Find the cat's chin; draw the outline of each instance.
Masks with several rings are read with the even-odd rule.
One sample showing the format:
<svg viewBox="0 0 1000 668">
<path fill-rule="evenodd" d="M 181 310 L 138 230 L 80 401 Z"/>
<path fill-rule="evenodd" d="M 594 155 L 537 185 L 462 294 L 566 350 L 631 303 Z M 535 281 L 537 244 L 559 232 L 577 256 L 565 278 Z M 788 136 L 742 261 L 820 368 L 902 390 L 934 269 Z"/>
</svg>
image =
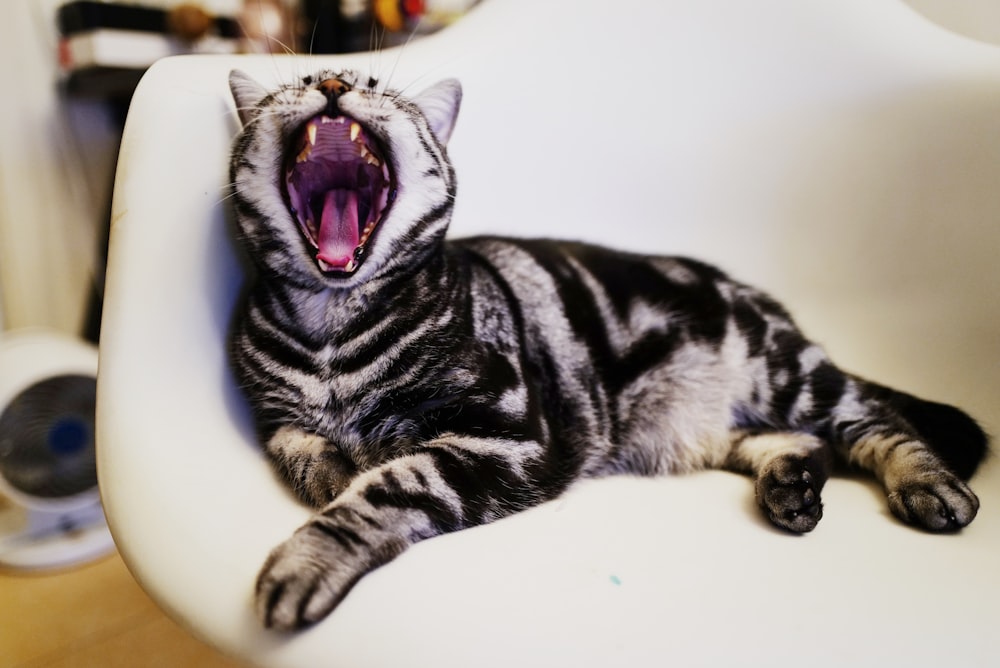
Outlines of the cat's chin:
<svg viewBox="0 0 1000 668">
<path fill-rule="evenodd" d="M 286 156 L 283 189 L 290 213 L 297 222 L 304 237 L 313 250 L 317 267 L 326 277 L 350 276 L 356 272 L 365 258 L 365 248 L 391 204 L 394 191 L 394 176 L 378 142 L 359 122 L 345 115 L 331 116 L 320 114 L 308 120 L 293 138 Z"/>
</svg>

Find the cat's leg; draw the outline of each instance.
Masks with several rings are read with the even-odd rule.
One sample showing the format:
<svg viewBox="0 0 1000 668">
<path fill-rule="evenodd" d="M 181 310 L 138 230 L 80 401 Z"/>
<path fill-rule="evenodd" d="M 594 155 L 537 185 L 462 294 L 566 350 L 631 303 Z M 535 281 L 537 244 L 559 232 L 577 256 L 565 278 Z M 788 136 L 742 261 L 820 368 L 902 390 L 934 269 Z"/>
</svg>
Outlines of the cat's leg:
<svg viewBox="0 0 1000 668">
<path fill-rule="evenodd" d="M 804 533 L 813 530 L 822 516 L 821 491 L 830 474 L 832 466 L 832 452 L 828 444 L 810 434 L 789 432 L 738 432 L 733 434 L 732 448 L 727 463 L 728 468 L 750 473 L 754 478 L 757 503 L 767 518 L 776 526 L 797 533 Z"/>
<path fill-rule="evenodd" d="M 968 525 L 978 513 L 979 500 L 962 478 L 955 474 L 936 451 L 949 445 L 957 448 L 963 444 L 930 443 L 912 426 L 915 421 L 928 419 L 917 415 L 905 419 L 865 381 L 851 379 L 843 396 L 833 411 L 832 431 L 837 442 L 842 443 L 843 453 L 849 462 L 874 473 L 885 489 L 890 510 L 902 521 L 930 531 L 954 531 Z M 956 410 L 941 412 L 949 419 L 941 426 L 954 428 L 950 438 L 957 442 L 961 440 L 963 421 L 972 423 L 971 418 Z M 935 405 L 924 401 L 923 412 L 932 410 Z M 985 444 L 985 437 L 980 431 L 978 436 Z"/>
<path fill-rule="evenodd" d="M 749 407 L 747 414 L 762 416 L 765 424 L 816 434 L 835 447 L 837 453 L 851 463 L 872 472 L 884 486 L 891 511 L 903 521 L 931 531 L 953 531 L 967 525 L 975 516 L 980 502 L 957 473 L 971 475 L 986 450 L 986 436 L 970 417 L 950 406 L 923 401 L 867 382 L 837 369 L 818 346 L 808 342 L 790 321 L 772 315 L 763 339 L 766 376 L 758 373 L 758 404 Z M 765 317 L 743 314 L 749 326 L 765 327 Z"/>
<path fill-rule="evenodd" d="M 357 473 L 357 467 L 335 447 L 322 437 L 295 427 L 285 426 L 278 429 L 266 443 L 265 450 L 278 472 L 301 499 L 312 507 L 318 508 L 330 502 L 343 490 Z"/>
<path fill-rule="evenodd" d="M 483 523 L 539 502 L 548 496 L 531 484 L 525 470 L 542 450 L 536 443 L 469 437 L 442 437 L 417 453 L 403 456 L 357 475 L 346 489 L 271 553 L 257 580 L 256 609 L 265 626 L 283 629 L 303 627 L 327 616 L 362 576 L 394 558 L 415 541 Z"/>
</svg>

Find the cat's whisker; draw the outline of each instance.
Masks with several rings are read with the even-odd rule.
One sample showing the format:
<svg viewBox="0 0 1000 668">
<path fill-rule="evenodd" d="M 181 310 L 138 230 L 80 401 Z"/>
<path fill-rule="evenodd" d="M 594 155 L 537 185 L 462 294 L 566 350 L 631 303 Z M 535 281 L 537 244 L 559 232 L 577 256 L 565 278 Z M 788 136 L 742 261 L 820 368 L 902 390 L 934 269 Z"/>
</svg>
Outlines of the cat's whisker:
<svg viewBox="0 0 1000 668">
<path fill-rule="evenodd" d="M 227 203 L 236 196 L 237 193 L 235 191 L 236 184 L 228 184 L 220 188 L 222 190 L 226 190 L 229 192 L 223 196 L 215 201 L 214 206 L 218 206 Z"/>
<path fill-rule="evenodd" d="M 379 27 L 377 19 L 371 21 L 369 33 L 369 74 L 377 79 L 378 75 L 375 61 L 380 58 L 387 29 L 383 26 Z"/>
<path fill-rule="evenodd" d="M 255 125 L 268 118 L 274 118 L 279 115 L 277 111 L 267 110 L 259 110 L 258 108 L 250 106 L 252 107 L 237 107 L 237 112 L 247 112 L 256 110 L 256 114 L 243 126 L 246 128 Z"/>
<path fill-rule="evenodd" d="M 420 26 L 424 19 L 421 16 L 411 29 L 406 39 L 403 44 L 395 48 L 395 58 L 386 81 L 386 91 L 390 88 L 398 66 L 407 49 L 415 37 Z"/>
<path fill-rule="evenodd" d="M 318 19 L 313 21 L 312 29 L 310 33 L 309 43 L 308 44 L 306 55 L 310 56 L 314 55 L 313 50 L 314 50 L 315 40 L 317 32 L 318 24 Z"/>
<path fill-rule="evenodd" d="M 275 44 L 279 46 L 284 53 L 284 55 L 296 55 L 294 48 L 286 44 L 280 39 L 272 35 L 267 35 L 268 44 Z M 274 52 L 269 49 L 270 54 L 275 56 Z"/>
</svg>

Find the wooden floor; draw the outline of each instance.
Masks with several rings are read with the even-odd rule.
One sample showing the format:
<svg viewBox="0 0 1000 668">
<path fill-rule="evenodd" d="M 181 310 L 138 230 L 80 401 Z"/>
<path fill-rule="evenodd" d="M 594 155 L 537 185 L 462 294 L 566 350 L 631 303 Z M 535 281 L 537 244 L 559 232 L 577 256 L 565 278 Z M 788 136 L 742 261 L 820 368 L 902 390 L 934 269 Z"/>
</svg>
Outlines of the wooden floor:
<svg viewBox="0 0 1000 668">
<path fill-rule="evenodd" d="M 53 574 L 39 575 L 0 571 L 0 666 L 7 668 L 53 668 L 86 667 L 113 668 L 178 667 L 233 668 L 243 665 L 219 654 L 190 635 L 163 614 L 133 580 L 119 556 L 116 554 L 84 566 Z"/>
</svg>

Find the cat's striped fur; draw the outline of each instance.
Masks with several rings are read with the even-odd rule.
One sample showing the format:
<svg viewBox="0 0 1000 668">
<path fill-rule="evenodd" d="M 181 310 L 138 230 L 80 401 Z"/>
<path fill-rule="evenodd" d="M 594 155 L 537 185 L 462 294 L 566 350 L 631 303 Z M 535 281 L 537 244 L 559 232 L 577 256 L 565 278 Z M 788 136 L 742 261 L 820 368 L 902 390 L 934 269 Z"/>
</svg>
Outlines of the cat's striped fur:
<svg viewBox="0 0 1000 668">
<path fill-rule="evenodd" d="M 415 541 L 497 519 L 554 497 L 582 477 L 624 473 L 653 474 L 720 466 L 754 475 L 758 503 L 772 523 L 794 532 L 810 532 L 821 518 L 820 492 L 836 457 L 872 472 L 884 486 L 892 512 L 903 521 L 931 531 L 953 531 L 973 521 L 979 501 L 965 483 L 986 452 L 986 435 L 965 413 L 869 383 L 836 368 L 821 349 L 804 338 L 778 303 L 710 266 L 688 259 L 633 255 L 579 243 L 491 238 L 444 241 L 457 185 L 444 147 L 457 114 L 461 91 L 456 81 L 444 82 L 409 100 L 351 72 L 322 72 L 270 93 L 237 71 L 230 82 L 245 127 L 234 144 L 231 171 L 238 230 L 257 272 L 231 337 L 234 367 L 256 416 L 264 447 L 282 477 L 318 512 L 266 561 L 257 584 L 257 610 L 265 625 L 289 629 L 314 622 L 328 614 L 361 576 L 390 560 Z M 347 269 L 329 270 L 297 223 L 282 184 L 284 159 L 304 123 L 322 113 L 354 119 L 379 147 L 393 178 L 385 214 Z"/>
</svg>

